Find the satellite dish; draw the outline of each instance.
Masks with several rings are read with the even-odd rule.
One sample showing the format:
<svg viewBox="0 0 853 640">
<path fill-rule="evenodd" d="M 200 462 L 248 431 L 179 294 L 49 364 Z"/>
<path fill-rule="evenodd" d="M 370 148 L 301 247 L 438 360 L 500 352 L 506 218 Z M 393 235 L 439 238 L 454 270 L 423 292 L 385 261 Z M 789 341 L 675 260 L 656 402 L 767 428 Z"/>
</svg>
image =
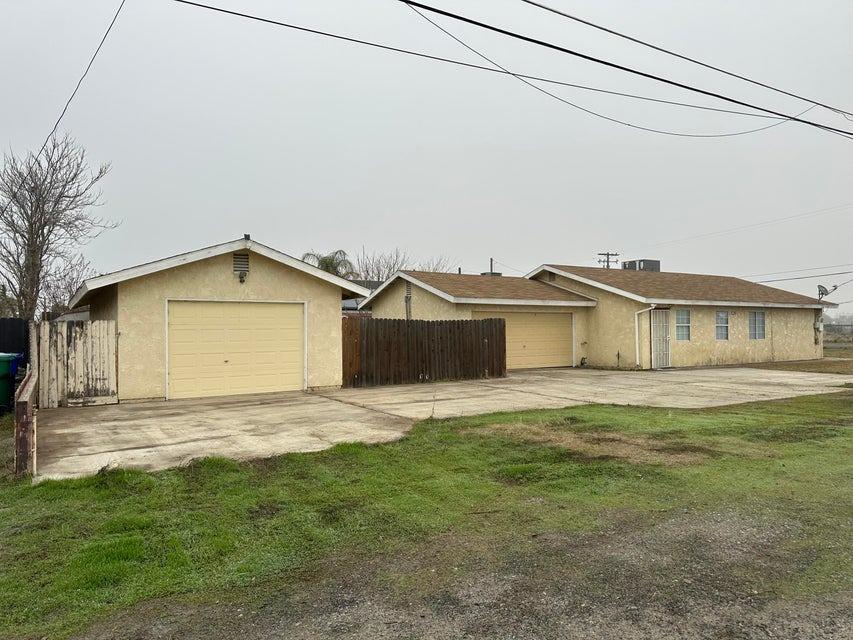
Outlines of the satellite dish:
<svg viewBox="0 0 853 640">
<path fill-rule="evenodd" d="M 819 298 L 821 298 L 829 294 L 829 291 L 825 286 L 821 285 L 816 285 L 818 286 Z"/>
</svg>

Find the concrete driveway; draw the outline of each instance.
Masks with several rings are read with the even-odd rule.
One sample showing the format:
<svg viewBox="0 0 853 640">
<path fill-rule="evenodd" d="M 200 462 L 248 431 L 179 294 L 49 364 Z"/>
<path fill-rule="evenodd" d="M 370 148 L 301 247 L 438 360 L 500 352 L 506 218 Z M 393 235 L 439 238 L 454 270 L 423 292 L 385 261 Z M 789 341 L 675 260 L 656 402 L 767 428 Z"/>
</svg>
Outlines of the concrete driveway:
<svg viewBox="0 0 853 640">
<path fill-rule="evenodd" d="M 197 457 L 217 455 L 240 459 L 261 458 L 283 453 L 317 451 L 341 442 L 387 442 L 401 437 L 415 420 L 541 408 L 556 408 L 589 403 L 605 403 L 688 408 L 697 408 L 832 392 L 845 382 L 853 383 L 851 376 L 739 368 L 628 372 L 578 369 L 553 369 L 516 372 L 503 379 L 352 389 L 323 393 L 295 393 L 44 410 L 38 412 L 38 473 L 40 478 L 60 478 L 93 474 L 107 464 L 155 470 L 181 465 Z"/>
</svg>

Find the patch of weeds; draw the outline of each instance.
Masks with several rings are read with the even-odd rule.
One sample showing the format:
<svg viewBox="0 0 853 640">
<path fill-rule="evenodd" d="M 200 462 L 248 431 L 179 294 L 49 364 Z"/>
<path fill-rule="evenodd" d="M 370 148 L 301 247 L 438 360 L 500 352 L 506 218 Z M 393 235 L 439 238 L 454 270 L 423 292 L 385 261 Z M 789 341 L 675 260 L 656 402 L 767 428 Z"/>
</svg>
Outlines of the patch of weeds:
<svg viewBox="0 0 853 640">
<path fill-rule="evenodd" d="M 260 475 L 264 475 L 273 474 L 279 471 L 281 466 L 281 457 L 271 457 L 269 458 L 261 458 L 252 460 L 247 463 L 249 465 Z"/>
<path fill-rule="evenodd" d="M 556 451 L 554 461 L 526 462 L 504 465 L 494 469 L 493 476 L 502 483 L 510 485 L 523 485 L 571 479 L 573 480 L 598 478 L 619 479 L 632 477 L 637 473 L 609 456 L 588 456 L 575 451 L 564 450 Z"/>
<path fill-rule="evenodd" d="M 564 429 L 576 433 L 584 433 L 607 432 L 616 431 L 616 425 L 588 421 L 573 415 L 568 415 L 556 419 L 547 421 L 543 426 L 559 430 Z"/>
<path fill-rule="evenodd" d="M 655 431 L 651 431 L 645 434 L 650 438 L 662 440 L 684 439 L 688 437 L 688 431 L 683 428 L 674 428 L 672 429 L 661 430 Z"/>
<path fill-rule="evenodd" d="M 126 533 L 136 531 L 142 531 L 148 529 L 154 525 L 154 521 L 152 517 L 145 515 L 128 513 L 118 515 L 106 521 L 101 527 L 101 531 L 105 533 Z"/>
<path fill-rule="evenodd" d="M 673 454 L 677 453 L 694 454 L 710 457 L 717 457 L 723 454 L 719 450 L 706 446 L 683 441 L 671 441 L 651 447 L 655 451 Z"/>
<path fill-rule="evenodd" d="M 248 509 L 248 515 L 251 520 L 265 520 L 273 517 L 282 511 L 283 507 L 281 503 L 273 501 L 263 501 Z"/>
<path fill-rule="evenodd" d="M 353 498 L 342 498 L 337 500 L 333 499 L 317 507 L 316 511 L 322 524 L 327 526 L 339 524 L 343 520 L 349 518 L 361 511 L 363 506 L 361 502 Z"/>
<path fill-rule="evenodd" d="M 75 588 L 86 589 L 98 589 L 117 585 L 133 573 L 134 568 L 145 556 L 144 538 L 140 535 L 125 535 L 91 543 L 82 549 L 71 562 L 70 581 Z"/>
<path fill-rule="evenodd" d="M 784 444 L 826 440 L 842 436 L 844 431 L 840 428 L 819 423 L 811 425 L 784 425 L 753 428 L 746 427 L 737 430 L 737 435 L 749 441 Z"/>
<path fill-rule="evenodd" d="M 556 477 L 552 465 L 541 463 L 519 463 L 502 466 L 496 469 L 494 474 L 497 479 L 508 484 L 526 484 L 540 482 L 544 480 Z"/>
</svg>

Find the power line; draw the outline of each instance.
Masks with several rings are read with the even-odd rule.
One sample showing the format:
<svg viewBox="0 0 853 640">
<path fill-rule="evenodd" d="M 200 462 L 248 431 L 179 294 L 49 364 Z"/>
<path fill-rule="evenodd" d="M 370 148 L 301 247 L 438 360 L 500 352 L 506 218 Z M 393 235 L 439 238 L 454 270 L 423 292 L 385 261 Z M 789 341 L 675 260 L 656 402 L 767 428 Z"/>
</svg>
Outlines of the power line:
<svg viewBox="0 0 853 640">
<path fill-rule="evenodd" d="M 39 152 L 36 156 L 37 159 L 44 150 L 52 136 L 54 135 L 60 123 L 90 70 L 101 49 L 118 18 L 127 0 L 122 0 L 97 47 L 90 59 L 83 73 L 79 79 L 73 91 L 64 106 L 53 127 L 44 142 Z"/>
<path fill-rule="evenodd" d="M 37 161 L 45 149 L 50 140 L 54 135 L 59 125 L 66 113 L 70 105 L 83 83 L 114 25 L 125 4 L 126 0 L 122 0 L 97 47 L 90 59 L 83 73 L 79 79 L 73 91 L 66 102 L 59 116 L 38 152 L 33 158 L 33 162 Z M 28 169 L 28 176 L 32 174 L 32 164 L 31 163 Z M 8 202 L 3 209 L 4 214 L 10 205 Z"/>
<path fill-rule="evenodd" d="M 763 273 L 740 276 L 741 278 L 760 277 L 773 275 L 777 275 L 793 273 L 798 273 L 808 271 L 822 270 L 823 269 L 853 266 L 853 263 L 846 263 L 842 264 L 827 265 L 818 267 L 805 268 Z"/>
<path fill-rule="evenodd" d="M 599 64 L 700 94 L 723 100 L 737 105 L 762 111 L 847 137 L 853 136 L 853 132 L 840 129 L 762 107 L 733 98 L 639 70 L 593 56 L 545 41 L 527 36 L 440 9 L 411 0 L 398 0 L 404 3 L 440 15 L 447 17 L 516 39 L 557 51 Z"/>
<path fill-rule="evenodd" d="M 853 273 L 853 271 L 843 271 L 841 272 L 828 273 L 806 276 L 802 276 L 756 281 L 758 283 L 765 283 L 789 281 L 820 278 L 839 275 L 844 275 Z M 839 287 L 853 281 L 853 280 L 849 280 L 837 286 Z"/>
<path fill-rule="evenodd" d="M 809 211 L 780 218 L 772 219 L 726 229 L 703 233 L 662 242 L 646 245 L 636 248 L 638 250 L 663 246 L 689 241 L 733 233 L 740 231 L 752 229 L 786 222 L 798 219 L 814 217 L 831 214 L 853 206 L 853 202 L 825 208 Z"/>
<path fill-rule="evenodd" d="M 526 273 L 526 272 L 501 262 L 496 259 L 493 259 L 493 262 L 498 265 L 502 266 L 508 269 L 517 273 L 523 274 Z"/>
<path fill-rule="evenodd" d="M 852 281 L 853 283 L 853 279 L 849 279 L 849 280 L 843 282 L 837 285 L 835 285 L 835 290 L 836 290 L 841 287 L 851 283 Z M 853 272 L 847 272 L 849 273 L 853 273 Z"/>
<path fill-rule="evenodd" d="M 513 73 L 508 69 L 474 48 L 452 33 L 431 19 L 414 6 L 406 5 L 415 13 L 461 45 L 489 63 L 511 75 L 526 85 L 557 101 L 594 116 L 615 123 L 643 131 L 672 136 L 696 138 L 714 138 L 738 136 L 766 130 L 783 124 L 790 120 L 782 120 L 766 126 L 742 131 L 717 134 L 697 134 L 658 129 L 639 125 L 605 115 L 574 103 L 558 95 L 539 86 L 528 80 Z M 817 106 L 813 105 L 796 115 L 798 117 Z"/>
<path fill-rule="evenodd" d="M 821 106 L 834 112 L 844 115 L 853 115 L 853 113 L 831 106 L 819 101 L 805 97 L 721 68 L 698 60 L 694 58 L 661 47 L 590 21 L 532 0 L 520 0 L 525 3 L 605 32 L 655 50 L 701 66 L 773 91 L 811 103 L 816 106 Z"/>
<path fill-rule="evenodd" d="M 173 0 L 176 2 L 225 14 L 321 36 L 379 49 L 472 69 L 503 75 L 509 75 L 529 80 L 604 94 L 657 103 L 701 110 L 776 120 L 784 123 L 789 118 L 761 113 L 754 113 L 662 99 L 648 96 L 610 90 L 558 80 L 550 78 L 489 67 L 458 60 L 342 35 L 244 13 L 186 0 Z"/>
</svg>

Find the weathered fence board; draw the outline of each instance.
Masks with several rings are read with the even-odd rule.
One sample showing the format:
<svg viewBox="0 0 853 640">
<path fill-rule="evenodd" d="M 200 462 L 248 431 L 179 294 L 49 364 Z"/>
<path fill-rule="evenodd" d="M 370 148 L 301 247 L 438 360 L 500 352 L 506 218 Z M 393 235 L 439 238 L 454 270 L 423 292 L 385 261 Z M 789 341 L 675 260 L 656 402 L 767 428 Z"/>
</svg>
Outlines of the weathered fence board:
<svg viewBox="0 0 853 640">
<path fill-rule="evenodd" d="M 35 407 L 38 388 L 38 375 L 34 367 L 30 366 L 26 375 L 15 395 L 14 456 L 14 465 L 16 478 L 25 474 L 36 475 L 36 441 L 37 437 Z"/>
<path fill-rule="evenodd" d="M 343 387 L 358 387 L 425 382 L 444 380 L 502 377 L 506 375 L 505 321 L 500 319 L 429 321 L 342 317 L 342 343 Z"/>
<path fill-rule="evenodd" d="M 42 322 L 39 327 L 39 406 L 43 408 L 117 403 L 116 322 L 108 320 L 93 321 Z"/>
</svg>

